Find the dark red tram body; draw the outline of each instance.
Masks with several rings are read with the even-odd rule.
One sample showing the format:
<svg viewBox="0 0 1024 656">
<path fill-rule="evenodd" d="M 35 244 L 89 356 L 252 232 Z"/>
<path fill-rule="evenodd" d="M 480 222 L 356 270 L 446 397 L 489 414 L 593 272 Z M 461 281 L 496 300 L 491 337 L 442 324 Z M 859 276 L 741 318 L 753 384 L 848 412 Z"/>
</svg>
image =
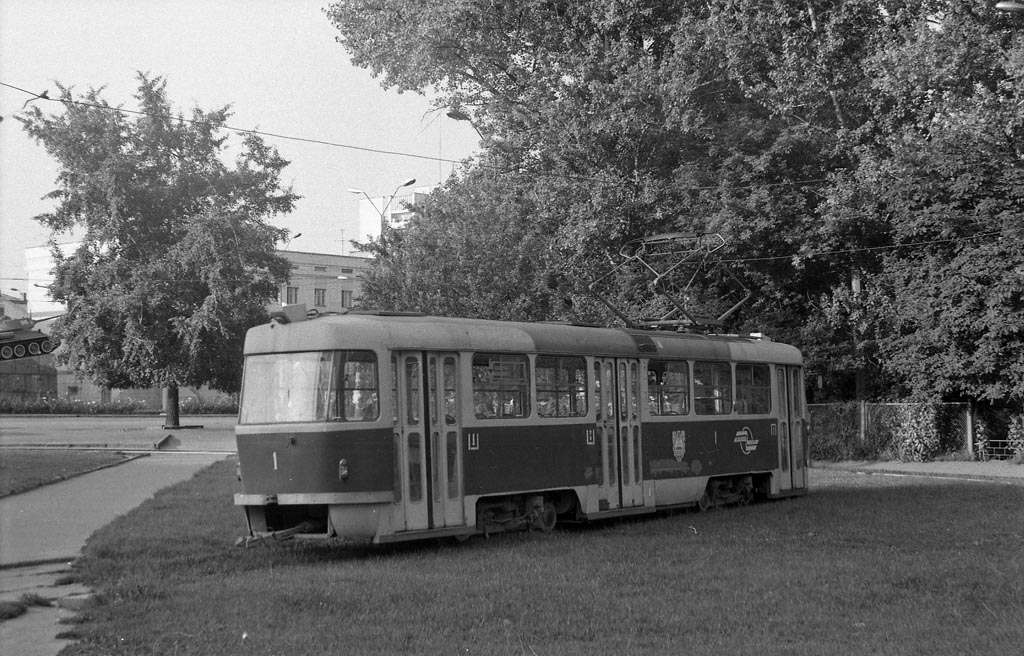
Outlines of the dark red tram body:
<svg viewBox="0 0 1024 656">
<path fill-rule="evenodd" d="M 247 333 L 243 389 L 237 437 L 243 491 L 234 500 L 245 509 L 251 536 L 282 534 L 381 542 L 451 535 L 462 536 L 528 526 L 549 529 L 559 520 L 585 520 L 653 512 L 665 508 L 748 501 L 754 497 L 778 497 L 806 492 L 807 421 L 799 350 L 763 338 L 427 317 L 351 313 L 256 327 Z"/>
</svg>

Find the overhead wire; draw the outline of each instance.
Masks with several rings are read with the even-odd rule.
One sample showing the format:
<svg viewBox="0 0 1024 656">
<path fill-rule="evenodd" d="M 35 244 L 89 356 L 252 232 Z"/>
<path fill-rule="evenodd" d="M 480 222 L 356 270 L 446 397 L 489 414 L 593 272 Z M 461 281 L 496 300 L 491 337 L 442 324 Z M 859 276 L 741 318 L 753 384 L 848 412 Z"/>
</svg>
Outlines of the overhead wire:
<svg viewBox="0 0 1024 656">
<path fill-rule="evenodd" d="M 186 118 L 180 115 L 171 118 L 188 124 L 214 127 L 242 134 L 253 134 L 259 136 L 383 155 L 406 157 L 452 164 L 459 164 L 465 161 L 441 157 L 348 144 L 315 138 L 303 137 L 255 129 L 242 128 L 221 123 Z M 966 241 L 1000 235 L 1003 231 L 992 231 L 966 237 L 924 241 L 882 246 L 835 250 L 762 257 L 722 259 L 726 263 L 760 262 L 850 254 Z M 50 98 L 46 92 L 38 93 L 1 81 L 0 85 L 32 96 L 25 104 L 35 100 L 44 100 L 156 118 L 169 118 L 155 113 L 60 98 Z M 773 186 L 822 183 L 827 182 L 828 178 L 814 178 L 753 185 L 734 185 L 730 188 L 747 188 L 757 186 Z M 615 184 L 621 184 L 621 181 L 584 176 L 549 173 L 546 177 Z M 689 187 L 693 190 L 708 190 L 719 189 L 720 185 Z M 2 278 L 22 282 L 33 282 L 26 278 Z M 478 163 L 485 168 L 500 168 Z"/>
<path fill-rule="evenodd" d="M 60 98 L 51 98 L 45 92 L 38 94 L 20 87 L 1 81 L 0 85 L 33 96 L 27 103 L 36 100 L 46 100 L 67 105 L 71 104 L 105 110 L 155 118 L 169 118 L 193 125 L 208 126 L 226 130 L 241 134 L 249 134 L 278 139 L 390 156 L 404 157 L 450 164 L 461 164 L 467 161 L 364 146 L 360 146 L 316 138 L 298 136 L 256 129 L 244 128 L 225 124 L 186 118 L 180 115 L 176 117 L 168 117 L 150 112 L 128 109 L 121 107 Z M 542 177 L 614 185 L 621 185 L 623 180 L 608 178 L 552 172 L 537 171 L 532 173 Z M 827 178 L 792 180 L 743 185 L 729 185 L 733 189 L 740 189 L 767 186 L 782 186 L 828 182 Z M 704 191 L 718 189 L 721 185 L 707 185 L 703 186 L 689 186 L 691 190 Z M 506 169 L 478 161 L 477 166 L 502 172 Z"/>
<path fill-rule="evenodd" d="M 214 127 L 242 134 L 252 134 L 280 139 L 327 146 L 377 154 L 407 157 L 447 163 L 460 163 L 460 160 L 368 147 L 270 132 L 254 129 L 242 128 L 225 124 L 186 118 L 182 116 L 173 117 L 169 118 L 193 125 Z M 154 113 L 74 100 L 46 97 L 8 83 L 0 81 L 0 85 L 34 96 L 30 101 L 39 99 L 66 104 L 71 104 L 99 109 L 155 118 L 168 118 Z"/>
</svg>

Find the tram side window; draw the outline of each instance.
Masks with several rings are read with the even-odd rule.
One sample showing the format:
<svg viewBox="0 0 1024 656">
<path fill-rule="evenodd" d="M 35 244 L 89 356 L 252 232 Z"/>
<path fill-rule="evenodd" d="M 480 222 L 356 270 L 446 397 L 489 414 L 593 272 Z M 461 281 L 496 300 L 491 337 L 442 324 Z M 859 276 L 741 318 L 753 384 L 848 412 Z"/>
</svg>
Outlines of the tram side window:
<svg viewBox="0 0 1024 656">
<path fill-rule="evenodd" d="M 578 417 L 587 415 L 587 376 L 586 361 L 580 357 L 538 356 L 536 362 L 537 410 L 538 415 L 544 417 Z"/>
<path fill-rule="evenodd" d="M 655 416 L 674 415 L 685 415 L 689 413 L 689 364 L 684 361 L 657 361 L 651 360 L 648 365 L 648 402 L 650 413 Z"/>
<path fill-rule="evenodd" d="M 733 403 L 733 395 L 731 367 L 728 363 L 714 362 L 695 362 L 694 367 L 694 405 L 696 413 L 700 415 L 724 415 L 732 413 Z"/>
<path fill-rule="evenodd" d="M 742 364 L 736 364 L 736 397 L 737 413 L 742 414 L 766 414 L 771 412 L 771 393 L 770 366 L 761 364 Z"/>
<path fill-rule="evenodd" d="M 488 419 L 525 417 L 529 415 L 529 391 L 530 387 L 529 362 L 525 355 L 498 354 L 477 354 L 473 356 L 472 369 L 474 411 L 477 418 Z"/>
<path fill-rule="evenodd" d="M 326 351 L 312 352 L 264 354 L 247 356 L 244 365 L 244 386 L 241 403 L 240 420 L 241 424 L 329 421 L 374 421 L 379 415 L 377 363 L 375 353 L 368 351 Z"/>
<path fill-rule="evenodd" d="M 373 421 L 379 417 L 379 404 L 377 363 L 375 354 L 371 352 L 350 351 L 348 352 L 337 352 L 341 362 L 338 368 L 341 376 L 339 387 L 344 403 L 344 419 L 348 421 Z M 333 419 L 340 419 L 336 415 Z"/>
</svg>

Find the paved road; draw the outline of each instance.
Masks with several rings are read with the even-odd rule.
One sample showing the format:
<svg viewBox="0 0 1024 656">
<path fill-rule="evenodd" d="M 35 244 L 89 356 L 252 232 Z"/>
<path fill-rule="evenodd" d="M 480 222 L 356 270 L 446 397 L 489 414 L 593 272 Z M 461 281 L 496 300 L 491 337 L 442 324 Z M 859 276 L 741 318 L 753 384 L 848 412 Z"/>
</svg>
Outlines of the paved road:
<svg viewBox="0 0 1024 656">
<path fill-rule="evenodd" d="M 80 448 L 113 448 L 127 450 L 150 450 L 169 435 L 173 437 L 173 450 L 235 452 L 234 427 L 237 421 L 235 416 L 212 415 L 185 416 L 180 419 L 180 424 L 191 428 L 173 429 L 162 428 L 163 418 L 158 416 L 70 416 L 62 415 L 46 416 L 0 415 L 0 447 L 19 446 L 68 446 Z"/>
</svg>

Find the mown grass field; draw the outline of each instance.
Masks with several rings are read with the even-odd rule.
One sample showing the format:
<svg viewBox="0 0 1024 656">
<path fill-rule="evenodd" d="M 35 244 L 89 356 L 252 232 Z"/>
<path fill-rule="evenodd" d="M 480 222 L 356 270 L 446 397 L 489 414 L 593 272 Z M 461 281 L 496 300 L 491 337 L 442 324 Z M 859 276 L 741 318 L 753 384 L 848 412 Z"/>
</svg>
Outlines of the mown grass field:
<svg viewBox="0 0 1024 656">
<path fill-rule="evenodd" d="M 510 534 L 463 542 L 430 542 L 384 549 L 331 547 L 293 542 L 242 549 L 232 545 L 244 528 L 240 512 L 232 506 L 234 464 L 224 461 L 158 496 L 92 536 L 76 575 L 100 593 L 99 603 L 67 631 L 81 641 L 63 654 L 516 654 L 987 654 L 1020 654 L 1024 638 L 1024 485 L 862 475 L 813 469 L 813 494 L 802 498 L 700 514 L 686 512 L 651 519 L 561 528 L 550 534 Z"/>
<path fill-rule="evenodd" d="M 103 467 L 122 462 L 129 458 L 123 453 L 111 451 L 62 449 L 18 449 L 2 448 L 0 452 L 0 497 L 25 491 Z"/>
</svg>

